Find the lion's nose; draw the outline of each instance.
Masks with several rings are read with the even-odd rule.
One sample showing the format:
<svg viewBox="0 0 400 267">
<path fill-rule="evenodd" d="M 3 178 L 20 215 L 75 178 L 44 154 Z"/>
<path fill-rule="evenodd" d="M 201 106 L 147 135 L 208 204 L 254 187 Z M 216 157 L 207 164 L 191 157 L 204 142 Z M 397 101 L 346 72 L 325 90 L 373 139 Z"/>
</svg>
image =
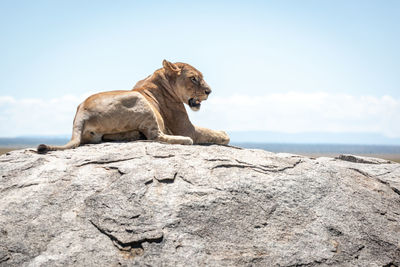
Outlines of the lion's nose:
<svg viewBox="0 0 400 267">
<path fill-rule="evenodd" d="M 208 95 L 213 91 L 209 88 L 208 88 L 205 90 L 205 94 Z"/>
</svg>

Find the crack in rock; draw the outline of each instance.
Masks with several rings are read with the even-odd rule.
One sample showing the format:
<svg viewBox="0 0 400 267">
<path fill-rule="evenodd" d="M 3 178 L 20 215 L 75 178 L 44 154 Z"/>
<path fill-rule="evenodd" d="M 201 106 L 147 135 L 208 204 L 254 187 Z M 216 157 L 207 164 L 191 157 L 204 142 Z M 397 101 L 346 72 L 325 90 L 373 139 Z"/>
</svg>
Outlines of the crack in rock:
<svg viewBox="0 0 400 267">
<path fill-rule="evenodd" d="M 11 258 L 10 255 L 6 254 L 6 255 L 0 257 L 0 263 L 4 263 L 10 259 Z"/>
<path fill-rule="evenodd" d="M 117 167 L 115 166 L 107 166 L 102 168 L 105 168 L 103 169 L 110 170 L 117 170 L 117 171 L 121 176 L 127 173 L 124 172 L 122 171 Z"/>
<path fill-rule="evenodd" d="M 355 171 L 364 176 L 370 178 L 372 178 L 371 175 L 370 175 L 366 172 L 360 170 L 356 168 L 348 168 L 351 170 Z M 381 180 L 380 182 L 382 182 Z"/>
<path fill-rule="evenodd" d="M 328 259 L 325 258 L 320 260 L 315 260 L 311 262 L 303 263 L 298 263 L 289 265 L 285 265 L 281 267 L 296 267 L 311 266 L 315 266 L 320 265 L 326 262 Z"/>
<path fill-rule="evenodd" d="M 362 250 L 365 248 L 365 245 L 360 245 L 360 247 L 356 250 L 358 251 L 355 251 L 352 255 L 353 257 L 358 259 Z"/>
<path fill-rule="evenodd" d="M 243 150 L 244 148 L 236 146 L 230 145 L 222 145 L 212 144 L 218 146 L 222 146 L 231 148 L 239 150 Z"/>
<path fill-rule="evenodd" d="M 144 182 L 145 185 L 149 185 L 149 184 L 153 183 L 153 179 L 150 179 Z"/>
<path fill-rule="evenodd" d="M 341 160 L 355 163 L 372 164 L 390 164 L 393 162 L 387 161 L 368 160 L 368 159 L 355 156 L 354 155 L 342 154 L 335 158 Z"/>
<path fill-rule="evenodd" d="M 130 158 L 123 159 L 111 160 L 107 160 L 101 161 L 103 160 L 90 161 L 82 163 L 78 165 L 76 165 L 76 167 L 80 167 L 91 164 L 99 164 L 99 165 L 111 163 L 122 162 L 131 160 L 135 159 L 139 159 L 141 157 L 132 157 Z"/>
<path fill-rule="evenodd" d="M 273 168 L 277 168 L 280 166 L 274 165 L 261 165 L 261 164 L 258 166 L 265 168 L 271 169 Z M 252 165 L 254 164 L 252 164 L 247 162 L 241 161 L 237 159 L 235 159 L 236 162 L 241 164 Z"/>
<path fill-rule="evenodd" d="M 393 191 L 400 196 L 400 190 L 396 188 L 389 185 L 392 190 Z"/>
<path fill-rule="evenodd" d="M 3 256 L 5 257 L 0 258 L 0 263 L 3 263 L 9 260 L 10 258 L 10 256 L 8 255 Z"/>
<path fill-rule="evenodd" d="M 1 193 L 2 191 L 2 193 L 13 189 L 17 189 L 26 188 L 32 186 L 39 185 L 39 183 L 30 183 L 26 184 L 15 184 L 0 190 Z"/>
<path fill-rule="evenodd" d="M 215 158 L 211 159 L 206 159 L 204 160 L 212 162 L 219 161 L 231 161 L 228 159 L 222 159 Z"/>
<path fill-rule="evenodd" d="M 10 253 L 9 249 L 5 247 L 1 246 L 0 247 L 0 264 L 3 265 L 1 264 L 7 261 L 11 258 L 9 253 Z M 4 234 L 3 230 L 1 233 L 0 231 L 0 234 Z"/>
<path fill-rule="evenodd" d="M 184 176 L 180 175 L 179 178 L 180 178 L 185 182 L 191 184 L 189 185 L 194 185 L 191 181 L 185 178 Z"/>
<path fill-rule="evenodd" d="M 285 171 L 285 170 L 295 168 L 296 166 L 302 162 L 302 160 L 300 159 L 292 165 L 278 169 L 271 169 L 267 167 L 263 166 L 259 166 L 251 164 L 246 164 L 248 163 L 242 164 L 220 164 L 213 167 L 212 169 L 223 168 L 248 168 L 254 171 L 266 174 L 269 173 L 273 172 L 273 173 Z"/>
<path fill-rule="evenodd" d="M 175 172 L 173 177 L 171 178 L 157 178 L 156 176 L 154 177 L 158 182 L 163 183 L 169 184 L 174 183 L 174 182 L 176 178 L 178 173 L 176 172 Z"/>
<path fill-rule="evenodd" d="M 389 171 L 386 171 L 386 172 L 375 175 L 375 177 L 380 176 L 381 176 L 393 173 L 395 171 L 400 168 L 400 167 L 397 167 Z"/>
<path fill-rule="evenodd" d="M 391 186 L 391 184 L 389 182 L 382 180 L 376 176 L 373 176 L 367 173 L 356 168 L 348 168 L 351 170 L 355 171 L 368 178 L 374 179 L 382 184 L 383 184 L 389 187 L 392 191 L 400 196 L 400 190 L 395 187 Z"/>
<path fill-rule="evenodd" d="M 170 158 L 176 156 L 172 154 L 167 154 L 169 155 L 151 155 L 152 157 L 157 158 Z"/>
<path fill-rule="evenodd" d="M 151 237 L 147 237 L 141 238 L 139 240 L 127 242 L 123 242 L 113 235 L 109 233 L 108 232 L 97 225 L 91 220 L 88 221 L 101 233 L 108 237 L 113 243 L 115 247 L 119 250 L 129 254 L 125 256 L 130 256 L 132 257 L 140 255 L 143 255 L 144 252 L 143 243 L 160 243 L 163 241 L 164 237 L 163 232 L 158 233 Z"/>
</svg>

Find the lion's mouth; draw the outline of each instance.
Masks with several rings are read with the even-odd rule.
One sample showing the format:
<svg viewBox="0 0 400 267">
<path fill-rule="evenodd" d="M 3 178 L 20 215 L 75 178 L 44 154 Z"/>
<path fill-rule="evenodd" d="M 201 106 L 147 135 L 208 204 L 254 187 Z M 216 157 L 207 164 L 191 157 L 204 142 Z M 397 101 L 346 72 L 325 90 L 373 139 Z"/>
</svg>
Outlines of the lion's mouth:
<svg viewBox="0 0 400 267">
<path fill-rule="evenodd" d="M 191 98 L 188 100 L 188 104 L 191 108 L 198 109 L 199 109 L 201 105 L 201 101 L 197 99 L 193 98 Z"/>
</svg>

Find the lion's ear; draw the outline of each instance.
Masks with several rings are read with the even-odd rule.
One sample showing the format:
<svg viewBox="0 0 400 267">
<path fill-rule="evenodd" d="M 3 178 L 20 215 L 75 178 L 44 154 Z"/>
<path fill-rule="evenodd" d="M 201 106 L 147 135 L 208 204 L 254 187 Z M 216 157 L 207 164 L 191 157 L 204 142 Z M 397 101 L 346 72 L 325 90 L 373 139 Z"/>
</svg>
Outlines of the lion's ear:
<svg viewBox="0 0 400 267">
<path fill-rule="evenodd" d="M 181 70 L 180 69 L 178 66 L 164 59 L 162 63 L 163 63 L 163 66 L 167 73 L 167 74 L 172 75 L 180 75 Z"/>
</svg>

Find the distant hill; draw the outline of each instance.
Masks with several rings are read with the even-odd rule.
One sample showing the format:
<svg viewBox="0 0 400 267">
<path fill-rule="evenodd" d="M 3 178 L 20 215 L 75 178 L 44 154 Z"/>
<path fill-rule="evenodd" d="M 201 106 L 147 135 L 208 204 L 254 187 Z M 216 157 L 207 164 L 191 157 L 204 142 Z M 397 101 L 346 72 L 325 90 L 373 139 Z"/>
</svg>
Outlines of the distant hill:
<svg viewBox="0 0 400 267">
<path fill-rule="evenodd" d="M 366 145 L 354 144 L 356 145 L 348 144 L 307 144 L 285 143 L 247 143 L 233 142 L 232 145 L 233 145 L 245 148 L 256 149 L 261 149 L 276 153 L 281 152 L 309 155 L 327 155 L 350 154 L 368 155 L 373 156 L 391 155 L 390 159 L 394 160 L 400 159 L 400 156 L 392 156 L 395 155 L 400 155 L 400 145 Z"/>
<path fill-rule="evenodd" d="M 69 139 L 69 137 L 65 136 L 27 136 L 23 137 L 0 137 L 0 146 L 3 147 L 29 147 L 33 146 L 34 147 L 42 143 L 56 145 L 61 145 L 66 143 Z"/>
<path fill-rule="evenodd" d="M 400 138 L 389 138 L 379 134 L 367 133 L 325 133 L 321 132 L 299 133 L 285 133 L 261 131 L 231 131 L 229 133 L 232 142 L 241 143 L 273 143 L 304 144 L 346 144 L 357 145 L 355 144 L 364 145 L 400 145 Z"/>
</svg>

